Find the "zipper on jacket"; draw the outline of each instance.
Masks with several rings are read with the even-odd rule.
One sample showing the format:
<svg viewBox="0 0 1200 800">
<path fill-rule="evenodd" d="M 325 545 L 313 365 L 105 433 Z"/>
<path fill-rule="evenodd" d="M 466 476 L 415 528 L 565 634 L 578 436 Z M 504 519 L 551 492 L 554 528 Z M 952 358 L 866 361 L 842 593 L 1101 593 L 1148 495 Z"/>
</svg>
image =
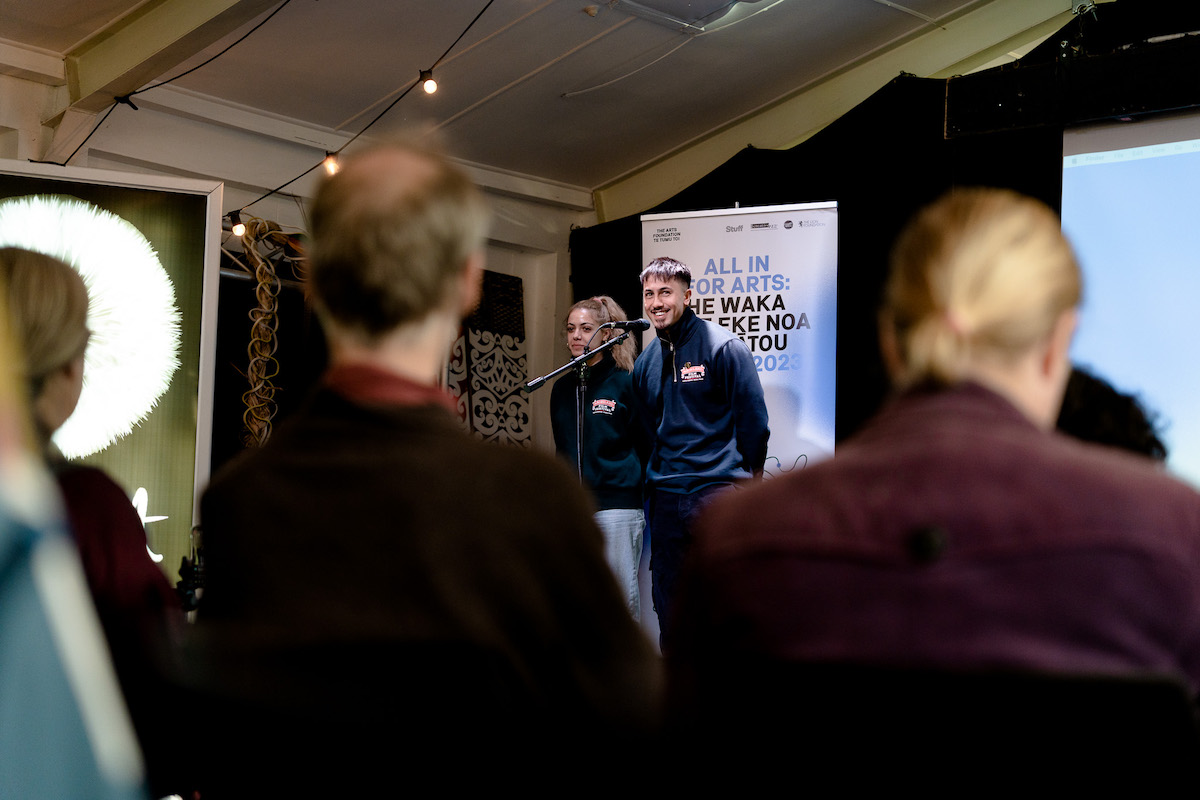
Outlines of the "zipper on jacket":
<svg viewBox="0 0 1200 800">
<path fill-rule="evenodd" d="M 673 342 L 669 342 L 670 348 L 672 364 L 673 383 L 678 383 L 678 375 L 676 366 L 675 351 Z"/>
</svg>

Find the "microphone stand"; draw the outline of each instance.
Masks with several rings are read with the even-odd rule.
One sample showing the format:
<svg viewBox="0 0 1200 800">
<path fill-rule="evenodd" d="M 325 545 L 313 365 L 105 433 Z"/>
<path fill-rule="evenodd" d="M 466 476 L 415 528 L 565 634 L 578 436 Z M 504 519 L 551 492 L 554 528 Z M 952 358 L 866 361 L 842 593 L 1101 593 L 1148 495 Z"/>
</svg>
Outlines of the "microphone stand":
<svg viewBox="0 0 1200 800">
<path fill-rule="evenodd" d="M 532 392 L 543 386 L 550 380 L 571 369 L 576 369 L 578 376 L 578 384 L 576 394 L 577 472 L 581 484 L 583 484 L 583 446 L 584 410 L 586 402 L 586 393 L 587 379 L 590 369 L 588 362 L 598 355 L 624 341 L 630 334 L 630 329 L 623 329 L 619 335 L 609 339 L 593 350 L 585 349 L 584 353 L 544 376 L 529 381 L 522 389 L 527 393 Z"/>
<path fill-rule="evenodd" d="M 582 364 L 586 367 L 586 362 L 590 360 L 596 355 L 605 351 L 624 341 L 630 335 L 630 330 L 623 330 L 619 335 L 608 340 L 595 349 L 586 351 L 578 357 L 571 360 L 548 374 L 531 380 L 522 387 L 523 392 L 529 393 L 542 387 L 548 381 L 557 377 L 568 370 L 577 367 Z"/>
</svg>

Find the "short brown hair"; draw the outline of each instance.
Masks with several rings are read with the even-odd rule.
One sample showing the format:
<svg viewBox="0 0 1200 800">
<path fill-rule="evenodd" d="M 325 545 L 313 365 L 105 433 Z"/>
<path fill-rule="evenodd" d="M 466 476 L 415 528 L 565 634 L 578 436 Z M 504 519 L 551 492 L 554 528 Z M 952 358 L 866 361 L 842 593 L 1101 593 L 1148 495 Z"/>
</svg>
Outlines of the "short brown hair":
<svg viewBox="0 0 1200 800">
<path fill-rule="evenodd" d="M 678 260 L 668 257 L 659 257 L 652 260 L 643 270 L 640 274 L 640 282 L 644 285 L 647 279 L 653 277 L 665 282 L 672 280 L 681 281 L 686 288 L 690 288 L 692 275 L 689 267 Z"/>
<path fill-rule="evenodd" d="M 458 276 L 472 254 L 483 247 L 490 217 L 480 190 L 442 152 L 406 141 L 398 141 L 365 150 L 346 160 L 341 171 L 323 182 L 312 205 L 312 243 L 311 283 L 318 310 L 337 326 L 371 341 L 404 324 L 420 320 L 442 302 L 454 278 Z"/>
<path fill-rule="evenodd" d="M 961 380 L 974 359 L 1013 359 L 1049 336 L 1061 313 L 1079 305 L 1083 284 L 1076 260 L 1055 213 L 1040 201 L 1003 189 L 964 189 L 953 191 L 920 212 L 901 233 L 893 248 L 881 324 L 890 325 L 900 362 L 897 383 L 902 387 L 925 381 L 948 384 Z"/>
</svg>

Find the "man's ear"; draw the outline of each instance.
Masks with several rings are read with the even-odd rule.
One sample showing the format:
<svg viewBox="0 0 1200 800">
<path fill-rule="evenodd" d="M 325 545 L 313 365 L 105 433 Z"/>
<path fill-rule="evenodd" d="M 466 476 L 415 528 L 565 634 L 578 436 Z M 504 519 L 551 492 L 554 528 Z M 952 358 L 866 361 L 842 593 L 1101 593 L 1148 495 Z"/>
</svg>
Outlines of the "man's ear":
<svg viewBox="0 0 1200 800">
<path fill-rule="evenodd" d="M 477 251 L 469 256 L 457 280 L 457 290 L 460 316 L 465 317 L 471 314 L 478 306 L 481 300 L 482 280 L 485 258 L 482 251 Z"/>
</svg>

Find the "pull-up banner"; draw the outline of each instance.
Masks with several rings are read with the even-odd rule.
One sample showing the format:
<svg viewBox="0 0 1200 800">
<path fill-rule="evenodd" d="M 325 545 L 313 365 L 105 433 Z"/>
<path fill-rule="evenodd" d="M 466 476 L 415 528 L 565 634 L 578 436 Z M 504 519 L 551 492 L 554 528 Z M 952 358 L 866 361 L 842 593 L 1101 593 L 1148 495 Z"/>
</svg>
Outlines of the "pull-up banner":
<svg viewBox="0 0 1200 800">
<path fill-rule="evenodd" d="M 833 454 L 836 387 L 837 234 L 837 204 L 832 202 L 642 215 L 643 264 L 665 255 L 687 264 L 692 271 L 691 306 L 696 314 L 733 332 L 750 347 L 765 391 L 771 433 L 766 468 L 769 477 L 791 471 Z"/>
</svg>

